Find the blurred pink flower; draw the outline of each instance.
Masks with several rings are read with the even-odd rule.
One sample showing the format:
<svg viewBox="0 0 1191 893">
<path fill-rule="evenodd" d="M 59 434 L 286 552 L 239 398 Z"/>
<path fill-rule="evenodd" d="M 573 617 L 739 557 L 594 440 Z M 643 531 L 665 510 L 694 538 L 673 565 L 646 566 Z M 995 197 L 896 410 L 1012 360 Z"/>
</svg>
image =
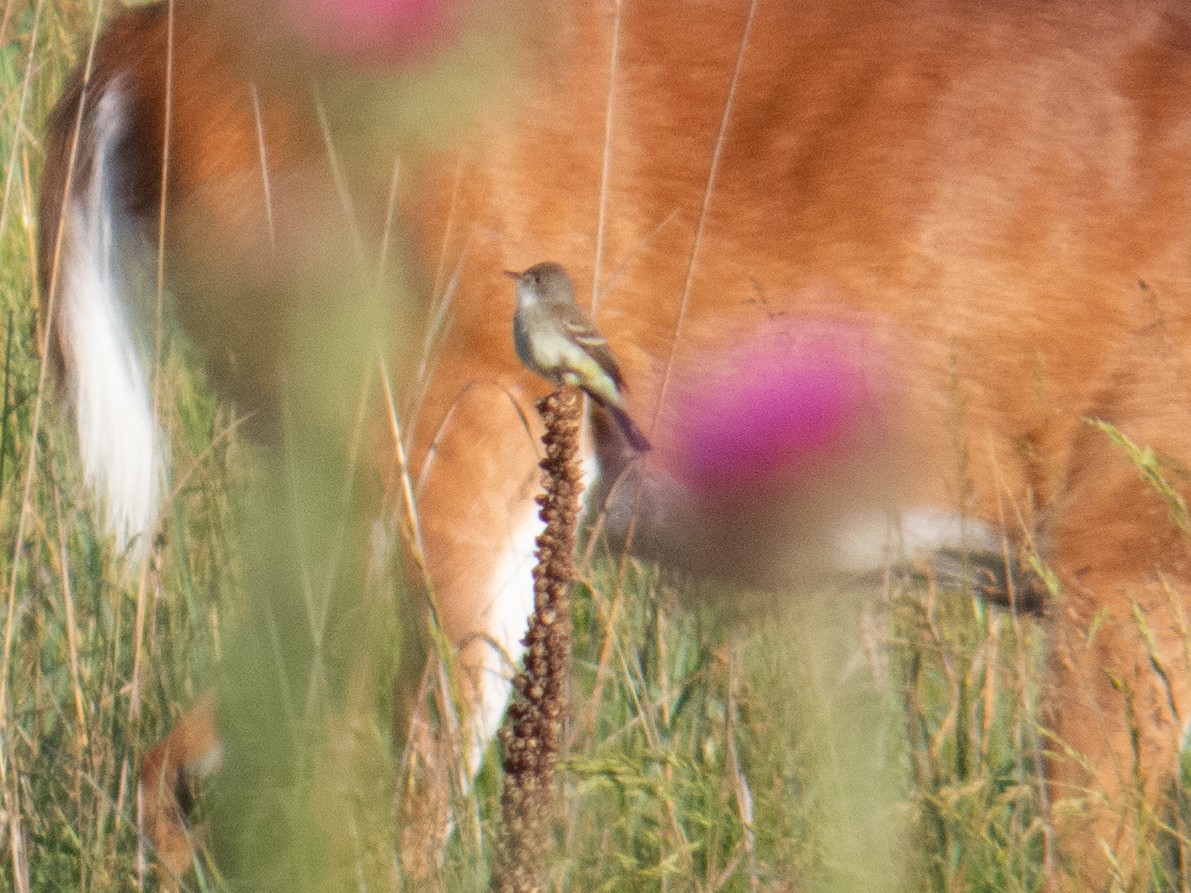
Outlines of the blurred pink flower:
<svg viewBox="0 0 1191 893">
<path fill-rule="evenodd" d="M 853 434 L 877 417 L 869 383 L 871 357 L 866 356 L 864 332 L 855 325 L 807 320 L 792 337 L 765 337 L 725 356 L 722 368 L 690 382 L 678 408 L 680 434 L 676 443 L 681 476 L 695 492 L 713 497 L 744 488 L 763 486 L 780 475 L 785 482 L 828 464 L 852 459 Z"/>
<path fill-rule="evenodd" d="M 318 53 L 348 64 L 370 67 L 398 67 L 422 58 L 454 35 L 460 20 L 459 9 L 466 0 L 279 0 L 282 14 L 292 29 Z"/>
</svg>

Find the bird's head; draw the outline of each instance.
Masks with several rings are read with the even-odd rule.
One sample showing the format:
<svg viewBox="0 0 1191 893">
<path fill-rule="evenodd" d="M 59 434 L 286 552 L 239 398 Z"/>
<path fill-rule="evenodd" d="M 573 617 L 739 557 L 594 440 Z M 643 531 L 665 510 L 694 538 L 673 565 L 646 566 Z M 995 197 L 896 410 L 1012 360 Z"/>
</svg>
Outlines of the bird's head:
<svg viewBox="0 0 1191 893">
<path fill-rule="evenodd" d="M 553 304 L 574 303 L 575 293 L 573 282 L 564 267 L 557 263 L 547 261 L 535 265 L 522 272 L 503 271 L 504 275 L 514 280 L 516 284 L 518 305 L 522 307 L 537 304 Z"/>
</svg>

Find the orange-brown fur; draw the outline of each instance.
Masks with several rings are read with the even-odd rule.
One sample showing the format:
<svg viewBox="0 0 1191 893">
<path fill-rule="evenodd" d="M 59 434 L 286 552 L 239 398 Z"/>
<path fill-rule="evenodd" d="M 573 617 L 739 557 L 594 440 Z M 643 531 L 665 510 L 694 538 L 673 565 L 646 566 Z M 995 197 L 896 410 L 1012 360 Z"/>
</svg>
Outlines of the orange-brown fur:
<svg viewBox="0 0 1191 893">
<path fill-rule="evenodd" d="M 535 448 L 510 397 L 525 410 L 544 386 L 516 364 L 508 329 L 512 298 L 500 272 L 550 258 L 566 264 L 578 284 L 600 282 L 599 322 L 631 382 L 630 409 L 658 447 L 652 461 L 665 468 L 675 416 L 670 382 L 696 375 L 732 344 L 804 315 L 853 313 L 894 356 L 902 460 L 899 499 L 960 510 L 1004 528 L 1012 543 L 1036 545 L 1061 586 L 1047 613 L 1050 649 L 1043 707 L 1055 742 L 1047 767 L 1052 802 L 1098 790 L 1079 810 L 1055 810 L 1063 889 L 1104 889 L 1111 871 L 1101 847 L 1113 847 L 1126 878 L 1138 868 L 1129 799 L 1137 759 L 1147 801 L 1158 803 L 1175 764 L 1191 696 L 1185 617 L 1191 586 L 1189 541 L 1123 453 L 1085 419 L 1105 418 L 1135 442 L 1186 461 L 1191 455 L 1191 138 L 1191 18 L 1174 1 L 1092 6 L 1086 3 L 761 3 L 749 30 L 738 84 L 732 82 L 750 7 L 735 1 L 689 6 L 651 0 L 623 5 L 617 81 L 609 88 L 611 4 L 572 3 L 560 13 L 552 62 L 534 85 L 444 153 L 423 163 L 404 200 L 425 270 L 460 267 L 449 326 L 419 413 L 411 460 L 415 481 L 433 463 L 417 496 L 429 571 L 453 643 L 485 630 L 489 578 L 528 499 Z M 206 244 L 252 253 L 264 197 L 250 188 L 259 166 L 255 126 L 236 62 L 222 51 L 215 18 L 188 19 L 180 6 L 175 55 L 170 198 L 175 251 L 186 252 L 190 225 L 201 228 Z M 164 73 L 161 13 L 137 12 L 120 17 L 100 45 L 98 75 L 126 70 L 143 102 L 148 161 L 157 158 Z M 266 93 L 267 127 L 276 137 L 278 169 L 313 169 L 321 155 L 310 113 Z M 179 312 L 220 348 L 236 354 L 235 330 L 268 340 L 267 321 L 206 303 Z M 601 270 L 594 271 L 608 88 L 615 100 Z M 57 152 L 51 156 L 42 233 L 53 226 Z M 712 164 L 730 91 L 735 98 L 712 183 Z M 69 104 L 52 125 L 60 142 L 74 123 Z M 153 177 L 148 175 L 137 208 L 154 206 Z M 135 31 L 141 50 L 133 57 L 120 49 Z M 243 381 L 227 385 L 234 394 L 261 392 Z M 267 355 L 251 374 L 272 375 Z"/>
</svg>

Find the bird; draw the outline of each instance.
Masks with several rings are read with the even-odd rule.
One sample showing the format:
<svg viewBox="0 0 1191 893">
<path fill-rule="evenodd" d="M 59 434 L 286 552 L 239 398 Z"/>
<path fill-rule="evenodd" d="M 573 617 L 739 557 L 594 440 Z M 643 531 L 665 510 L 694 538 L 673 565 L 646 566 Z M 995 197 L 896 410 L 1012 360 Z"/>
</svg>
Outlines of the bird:
<svg viewBox="0 0 1191 893">
<path fill-rule="evenodd" d="M 517 305 L 513 321 L 514 346 L 518 357 L 527 368 L 557 386 L 568 384 L 577 386 L 612 416 L 630 446 L 639 453 L 651 449 L 649 441 L 627 412 L 624 404 L 625 382 L 617 362 L 605 338 L 599 333 L 590 317 L 576 302 L 574 285 L 567 271 L 558 263 L 546 261 L 519 272 L 504 270 L 503 274 L 516 282 Z"/>
</svg>

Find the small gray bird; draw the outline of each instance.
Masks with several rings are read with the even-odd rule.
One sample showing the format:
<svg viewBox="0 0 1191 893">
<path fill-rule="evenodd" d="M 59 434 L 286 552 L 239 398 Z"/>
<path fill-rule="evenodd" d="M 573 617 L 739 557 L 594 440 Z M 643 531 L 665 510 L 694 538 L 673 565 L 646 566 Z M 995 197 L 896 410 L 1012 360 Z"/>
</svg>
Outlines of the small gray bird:
<svg viewBox="0 0 1191 893">
<path fill-rule="evenodd" d="M 522 272 L 503 271 L 505 275 L 515 280 L 517 303 L 513 324 L 515 352 L 526 367 L 556 385 L 569 384 L 578 386 L 614 418 L 630 446 L 641 453 L 650 449 L 649 441 L 627 413 L 623 398 L 625 383 L 616 360 L 603 336 L 598 332 L 588 314 L 576 303 L 574 286 L 566 270 L 556 262 L 542 262 Z"/>
</svg>

